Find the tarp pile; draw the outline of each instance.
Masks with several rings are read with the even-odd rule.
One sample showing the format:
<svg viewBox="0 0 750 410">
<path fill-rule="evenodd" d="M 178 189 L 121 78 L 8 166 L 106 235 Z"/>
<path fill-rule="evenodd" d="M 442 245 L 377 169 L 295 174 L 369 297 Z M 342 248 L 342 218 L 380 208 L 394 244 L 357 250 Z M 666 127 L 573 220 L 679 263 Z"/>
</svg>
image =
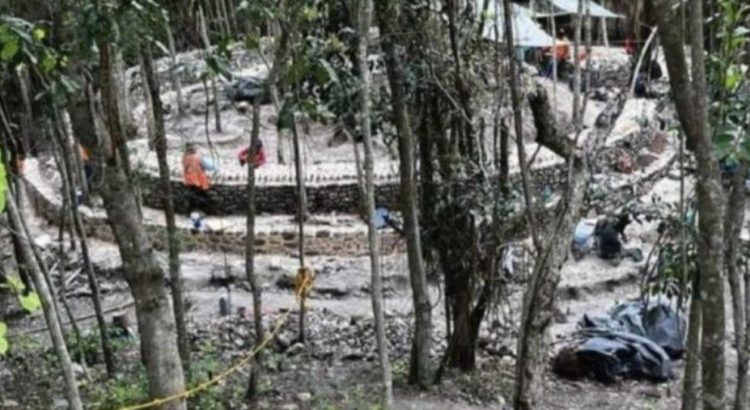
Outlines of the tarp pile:
<svg viewBox="0 0 750 410">
<path fill-rule="evenodd" d="M 672 378 L 672 360 L 680 358 L 684 351 L 685 320 L 671 307 L 663 302 L 647 306 L 641 301 L 632 301 L 617 306 L 609 312 L 609 317 L 590 317 L 585 314 L 578 324 L 579 328 L 574 343 L 560 351 L 553 362 L 553 370 L 561 376 L 575 379 L 587 377 L 606 383 L 610 383 L 622 378 L 663 382 Z"/>
</svg>

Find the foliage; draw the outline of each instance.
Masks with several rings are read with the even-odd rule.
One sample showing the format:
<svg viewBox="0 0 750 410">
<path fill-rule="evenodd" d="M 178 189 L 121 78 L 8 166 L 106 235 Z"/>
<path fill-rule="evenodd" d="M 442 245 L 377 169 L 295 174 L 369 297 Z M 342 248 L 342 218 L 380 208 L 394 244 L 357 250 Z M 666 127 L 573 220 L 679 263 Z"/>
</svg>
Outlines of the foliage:
<svg viewBox="0 0 750 410">
<path fill-rule="evenodd" d="M 95 404 L 94 408 L 103 410 L 118 409 L 128 405 L 144 402 L 148 399 L 148 384 L 144 368 L 140 363 L 137 368 L 132 372 L 119 374 L 117 377 L 110 379 L 104 382 L 87 385 L 91 390 L 89 400 Z"/>
<path fill-rule="evenodd" d="M 0 284 L 0 289 L 5 288 L 10 290 L 15 294 L 24 310 L 28 312 L 33 312 L 37 310 L 41 307 L 41 303 L 38 294 L 32 291 L 26 291 L 25 286 L 17 277 L 9 276 L 5 278 L 5 283 Z M 7 353 L 9 347 L 8 342 L 6 337 L 7 327 L 6 323 L 0 322 L 0 356 L 1 356 Z M 1 181 L 5 181 L 4 177 Z"/>
<path fill-rule="evenodd" d="M 5 167 L 2 161 L 0 161 L 0 213 L 1 215 L 4 211 L 6 203 L 6 192 L 8 187 L 7 184 L 7 177 Z M 0 158 L 2 158 L 4 154 L 2 150 L 0 150 Z"/>
<path fill-rule="evenodd" d="M 745 47 L 750 31 L 744 24 L 750 14 L 750 5 L 742 4 L 732 0 L 722 0 L 718 2 L 720 10 L 715 19 L 721 33 L 718 52 L 710 54 L 707 65 L 707 72 L 712 103 L 710 107 L 711 120 L 714 130 L 714 136 L 719 158 L 750 160 L 750 140 L 747 127 L 748 115 L 750 108 L 750 85 L 747 81 L 746 71 L 747 67 L 743 66 L 746 52 Z"/>
</svg>

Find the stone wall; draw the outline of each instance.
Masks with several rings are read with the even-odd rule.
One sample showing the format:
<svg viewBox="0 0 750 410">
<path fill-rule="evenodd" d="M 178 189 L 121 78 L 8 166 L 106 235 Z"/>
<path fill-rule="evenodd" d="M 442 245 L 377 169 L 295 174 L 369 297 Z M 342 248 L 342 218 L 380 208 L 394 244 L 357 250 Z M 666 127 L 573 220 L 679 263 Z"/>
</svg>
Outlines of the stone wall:
<svg viewBox="0 0 750 410">
<path fill-rule="evenodd" d="M 351 230 L 322 229 L 318 227 L 305 233 L 306 255 L 324 255 L 363 256 L 368 255 L 367 230 L 363 229 Z M 245 237 L 244 232 L 218 230 L 194 234 L 184 227 L 177 227 L 183 251 L 202 251 L 207 252 L 224 251 L 232 253 L 243 253 L 245 249 Z M 28 196 L 38 215 L 59 227 L 62 204 L 59 197 L 51 194 L 49 186 L 36 186 L 41 182 L 27 179 L 26 184 Z M 295 229 L 256 233 L 255 251 L 264 254 L 296 254 L 298 247 L 298 234 Z M 93 210 L 81 206 L 80 210 L 87 236 L 110 242 L 115 241 L 103 210 Z M 160 224 L 144 222 L 145 229 L 154 248 L 166 252 L 167 246 L 166 226 Z M 403 249 L 403 243 L 396 233 L 390 230 L 381 231 L 382 246 L 385 251 L 398 251 Z M 27 162 L 27 172 L 35 165 Z"/>
<path fill-rule="evenodd" d="M 359 189 L 355 181 L 343 181 L 325 184 L 306 185 L 307 204 L 309 212 L 317 214 L 334 213 L 358 214 L 360 205 Z M 297 185 L 258 185 L 256 189 L 256 211 L 260 213 L 293 215 L 297 213 Z M 247 193 L 245 184 L 217 183 L 207 192 L 212 215 L 240 215 L 245 213 L 247 208 Z M 147 171 L 139 174 L 139 183 L 142 191 L 144 206 L 163 210 L 164 193 L 160 185 L 157 175 Z M 566 167 L 562 162 L 548 167 L 532 169 L 531 174 L 536 192 L 541 192 L 546 186 L 554 187 L 564 183 Z M 376 206 L 392 209 L 399 209 L 400 184 L 396 181 L 382 183 L 376 186 Z M 185 215 L 193 211 L 191 204 L 192 193 L 178 180 L 172 179 L 172 189 L 176 212 Z M 520 174 L 515 174 L 510 176 L 512 184 L 519 184 Z M 497 184 L 497 178 L 492 178 L 493 183 Z"/>
</svg>

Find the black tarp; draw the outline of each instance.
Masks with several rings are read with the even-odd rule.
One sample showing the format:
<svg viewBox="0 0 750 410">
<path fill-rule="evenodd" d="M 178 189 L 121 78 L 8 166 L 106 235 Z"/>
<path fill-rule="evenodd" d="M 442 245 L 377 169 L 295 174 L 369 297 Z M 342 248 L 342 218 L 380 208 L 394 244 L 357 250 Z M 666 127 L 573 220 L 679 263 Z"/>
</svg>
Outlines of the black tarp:
<svg viewBox="0 0 750 410">
<path fill-rule="evenodd" d="M 599 381 L 609 383 L 621 378 L 643 379 L 658 382 L 668 381 L 672 376 L 672 359 L 680 358 L 684 351 L 685 320 L 670 306 L 663 303 L 648 305 L 639 300 L 616 305 L 609 313 L 609 317 L 591 317 L 586 315 L 580 320 L 575 342 L 563 350 L 567 355 L 564 360 L 558 360 L 554 371 L 563 376 L 574 374 L 578 376 L 589 376 Z M 571 371 L 570 367 L 575 367 L 575 371 Z"/>
</svg>

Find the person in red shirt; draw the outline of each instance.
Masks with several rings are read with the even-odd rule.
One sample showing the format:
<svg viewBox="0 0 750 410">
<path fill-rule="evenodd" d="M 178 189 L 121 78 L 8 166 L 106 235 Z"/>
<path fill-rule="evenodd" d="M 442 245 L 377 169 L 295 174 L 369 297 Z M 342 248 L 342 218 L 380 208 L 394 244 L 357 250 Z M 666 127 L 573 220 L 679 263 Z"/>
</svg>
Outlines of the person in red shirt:
<svg viewBox="0 0 750 410">
<path fill-rule="evenodd" d="M 245 166 L 247 164 L 252 152 L 252 161 L 254 168 L 258 168 L 266 163 L 266 157 L 262 142 L 263 141 L 259 140 L 254 141 L 252 146 L 248 146 L 241 149 L 238 153 L 237 157 L 241 166 Z"/>
</svg>

